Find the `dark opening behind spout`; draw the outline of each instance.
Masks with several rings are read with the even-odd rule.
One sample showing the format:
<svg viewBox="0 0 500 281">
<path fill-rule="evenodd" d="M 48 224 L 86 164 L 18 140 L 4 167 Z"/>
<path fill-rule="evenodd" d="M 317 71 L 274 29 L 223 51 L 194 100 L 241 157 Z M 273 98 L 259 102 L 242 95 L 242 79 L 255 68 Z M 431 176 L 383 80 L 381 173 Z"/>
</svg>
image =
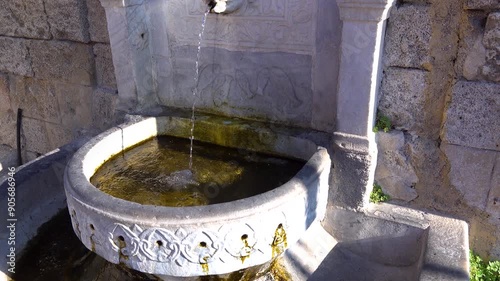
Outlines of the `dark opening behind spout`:
<svg viewBox="0 0 500 281">
<path fill-rule="evenodd" d="M 216 1 L 212 0 L 208 2 L 208 6 L 210 7 L 210 10 L 211 12 L 216 5 L 217 4 Z"/>
</svg>

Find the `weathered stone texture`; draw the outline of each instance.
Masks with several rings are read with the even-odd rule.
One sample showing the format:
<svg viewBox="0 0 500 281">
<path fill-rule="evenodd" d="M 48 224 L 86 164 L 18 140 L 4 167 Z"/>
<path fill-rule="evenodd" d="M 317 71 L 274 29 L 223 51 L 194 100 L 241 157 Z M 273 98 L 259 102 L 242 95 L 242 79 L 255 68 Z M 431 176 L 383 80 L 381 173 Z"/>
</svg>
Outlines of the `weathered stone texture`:
<svg viewBox="0 0 500 281">
<path fill-rule="evenodd" d="M 11 167 L 16 167 L 17 165 L 17 151 L 11 147 L 6 145 L 1 145 L 0 143 L 0 178 L 8 173 L 8 168 Z"/>
<path fill-rule="evenodd" d="M 19 39 L 6 37 L 0 37 L 0 71 L 5 72 L 26 76 L 33 76 L 32 68 L 30 63 L 31 61 L 27 41 L 23 39 Z"/>
<path fill-rule="evenodd" d="M 408 3 L 425 4 L 430 4 L 434 2 L 435 1 L 437 0 L 402 0 L 403 3 Z"/>
<path fill-rule="evenodd" d="M 500 12 L 495 13 L 491 13 L 488 17 L 485 29 L 485 32 L 483 42 L 486 49 L 486 64 L 483 68 L 483 74 L 490 80 L 496 82 L 500 82 Z"/>
<path fill-rule="evenodd" d="M 52 150 L 47 133 L 45 125 L 46 122 L 31 118 L 25 117 L 24 119 L 23 117 L 22 136 L 23 150 L 27 150 L 44 154 Z"/>
<path fill-rule="evenodd" d="M 92 102 L 92 87 L 56 82 L 54 84 L 55 94 L 59 108 L 59 113 L 61 117 L 61 123 L 64 127 L 72 130 L 76 130 L 89 128 L 92 122 L 91 104 Z"/>
<path fill-rule="evenodd" d="M 411 5 L 404 5 L 398 8 L 394 8 L 391 14 L 387 28 L 385 47 L 385 64 L 389 66 L 393 66 L 417 68 L 430 69 L 431 60 L 430 55 L 431 21 L 429 6 Z"/>
<path fill-rule="evenodd" d="M 460 81 L 453 87 L 451 101 L 446 113 L 446 120 L 444 126 L 443 139 L 449 143 L 459 145 L 500 151 L 500 136 L 498 129 L 500 126 L 500 84 Z"/>
<path fill-rule="evenodd" d="M 86 2 L 87 6 L 90 37 L 91 41 L 98 42 L 109 43 L 109 36 L 107 28 L 107 23 L 105 11 L 101 4 L 99 0 L 87 0 Z"/>
<path fill-rule="evenodd" d="M 96 44 L 93 48 L 95 58 L 96 72 L 96 78 L 98 86 L 114 89 L 118 88 L 117 87 L 114 69 L 112 57 L 111 50 L 110 46 L 106 44 Z"/>
<path fill-rule="evenodd" d="M 369 154 L 359 153 L 344 150 L 337 147 L 332 157 L 333 163 L 335 163 L 335 167 L 332 171 L 332 180 L 336 183 L 335 188 L 331 188 L 329 192 L 329 204 L 339 207 L 353 209 L 362 209 L 364 205 L 368 203 L 369 195 L 372 189 L 368 185 L 372 184 L 370 177 L 370 167 L 374 164 L 372 158 Z"/>
<path fill-rule="evenodd" d="M 490 220 L 498 225 L 500 221 L 500 153 L 497 153 L 496 162 L 493 169 L 490 182 L 490 188 L 489 195 L 486 208 L 487 213 L 491 215 Z M 500 253 L 497 254 L 500 255 Z"/>
<path fill-rule="evenodd" d="M 0 145 L 6 144 L 12 147 L 16 147 L 16 120 L 15 116 L 14 111 L 11 107 L 10 96 L 9 80 L 8 75 L 4 74 L 0 74 Z"/>
<path fill-rule="evenodd" d="M 44 10 L 44 4 L 43 0 L 4 0 L 0 5 L 0 35 L 31 38 L 48 39 L 51 37 L 49 25 L 47 21 L 47 16 Z"/>
<path fill-rule="evenodd" d="M 22 108 L 23 110 L 23 116 L 55 123 L 60 123 L 59 109 L 54 87 L 48 81 L 16 76 L 11 80 L 11 91 L 10 96 L 13 109 Z"/>
<path fill-rule="evenodd" d="M 99 130 L 105 130 L 114 125 L 115 121 L 115 113 L 116 105 L 118 100 L 118 96 L 117 91 L 99 88 L 94 91 L 92 98 L 92 122 L 94 127 Z"/>
<path fill-rule="evenodd" d="M 49 1 L 45 1 L 45 8 L 48 18 L 52 35 L 56 39 L 60 39 L 84 42 L 88 42 L 89 40 L 88 26 L 86 6 L 83 0 L 51 0 Z"/>
<path fill-rule="evenodd" d="M 466 8 L 471 9 L 496 9 L 500 8 L 500 2 L 497 0 L 467 0 L 466 4 Z"/>
<path fill-rule="evenodd" d="M 460 41 L 455 68 L 457 75 L 463 77 L 468 80 L 477 80 L 482 78 L 482 68 L 486 62 L 486 50 L 483 43 L 484 27 L 484 23 L 486 19 L 485 13 L 480 11 L 470 11 L 464 13 L 461 26 L 460 27 Z"/>
<path fill-rule="evenodd" d="M 414 199 L 418 196 L 416 190 L 413 188 L 418 181 L 418 178 L 404 153 L 405 145 L 405 141 L 403 132 L 394 130 L 388 133 L 381 132 L 377 133 L 378 158 L 377 162 L 377 166 L 375 174 L 375 180 L 382 188 L 385 193 L 391 196 L 391 198 L 407 201 L 410 201 Z"/>
<path fill-rule="evenodd" d="M 440 147 L 446 155 L 450 163 L 451 167 L 449 176 L 452 185 L 460 191 L 464 196 L 465 201 L 471 206 L 475 207 L 481 210 L 486 210 L 489 192 L 491 188 L 491 182 L 492 172 L 500 153 L 492 151 L 471 148 L 448 144 L 444 144 Z"/>
<path fill-rule="evenodd" d="M 91 85 L 93 76 L 93 68 L 92 47 L 88 45 L 77 43 L 57 41 L 32 41 L 30 44 L 30 51 L 32 58 L 35 77 L 42 79 L 60 79 L 71 83 L 83 85 Z"/>
<path fill-rule="evenodd" d="M 396 68 L 388 68 L 385 72 L 381 90 L 381 95 L 378 108 L 380 112 L 391 120 L 393 125 L 397 128 L 408 130 L 417 130 L 423 126 L 425 102 L 425 90 L 428 78 L 428 72 L 419 70 Z"/>
<path fill-rule="evenodd" d="M 78 130 L 76 129 L 71 130 L 60 125 L 51 123 L 46 123 L 45 125 L 46 129 L 49 146 L 49 149 L 52 150 L 62 146 L 69 143 L 73 140 L 74 136 L 78 135 Z"/>
</svg>

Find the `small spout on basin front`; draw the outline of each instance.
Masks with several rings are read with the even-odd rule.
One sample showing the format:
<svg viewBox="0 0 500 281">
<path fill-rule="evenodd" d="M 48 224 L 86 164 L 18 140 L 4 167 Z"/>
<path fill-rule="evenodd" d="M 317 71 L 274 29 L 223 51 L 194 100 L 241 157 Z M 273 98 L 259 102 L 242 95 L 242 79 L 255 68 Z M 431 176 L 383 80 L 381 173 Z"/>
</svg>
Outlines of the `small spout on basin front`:
<svg viewBox="0 0 500 281">
<path fill-rule="evenodd" d="M 204 0 L 206 4 L 210 7 L 210 11 L 216 13 L 223 13 L 225 14 L 234 12 L 241 8 L 246 0 Z"/>
</svg>

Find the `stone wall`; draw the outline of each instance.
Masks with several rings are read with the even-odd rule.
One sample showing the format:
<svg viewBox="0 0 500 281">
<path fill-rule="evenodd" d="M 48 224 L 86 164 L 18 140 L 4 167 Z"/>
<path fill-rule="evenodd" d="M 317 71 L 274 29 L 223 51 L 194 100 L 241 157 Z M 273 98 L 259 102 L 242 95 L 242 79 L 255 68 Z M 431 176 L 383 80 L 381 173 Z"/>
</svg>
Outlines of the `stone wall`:
<svg viewBox="0 0 500 281">
<path fill-rule="evenodd" d="M 500 259 L 500 52 L 500 3 L 496 0 L 402 0 L 392 11 L 387 27 L 384 61 L 384 73 L 378 109 L 380 113 L 390 118 L 396 130 L 378 135 L 379 157 L 375 180 L 394 198 L 412 206 L 446 212 L 466 219 L 470 224 L 471 246 L 482 255 Z"/>
<path fill-rule="evenodd" d="M 104 10 L 98 0 L 8 0 L 0 4 L 0 159 L 4 168 L 17 162 L 14 151 L 16 144 L 16 117 L 18 108 L 23 109 L 22 132 L 23 156 L 25 162 L 61 146 L 82 135 L 90 135 L 106 128 L 113 122 L 114 105 L 117 95 L 115 79 Z"/>
</svg>

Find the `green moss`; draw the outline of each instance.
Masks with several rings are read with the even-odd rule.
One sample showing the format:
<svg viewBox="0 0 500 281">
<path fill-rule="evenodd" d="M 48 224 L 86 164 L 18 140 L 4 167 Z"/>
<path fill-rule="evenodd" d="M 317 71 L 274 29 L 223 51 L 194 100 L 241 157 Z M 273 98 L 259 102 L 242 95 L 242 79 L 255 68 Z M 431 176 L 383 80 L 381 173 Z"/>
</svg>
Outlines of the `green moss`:
<svg viewBox="0 0 500 281">
<path fill-rule="evenodd" d="M 377 115 L 375 127 L 373 128 L 373 132 L 377 133 L 377 132 L 381 131 L 388 132 L 392 129 L 392 124 L 390 120 L 387 116 L 381 115 L 383 114 L 378 113 Z"/>
<path fill-rule="evenodd" d="M 371 194 L 370 195 L 370 202 L 375 203 L 385 202 L 389 200 L 390 200 L 390 196 L 383 193 L 381 186 L 377 184 L 374 184 L 373 190 Z"/>
<path fill-rule="evenodd" d="M 500 261 L 491 261 L 487 262 L 482 260 L 479 256 L 470 251 L 470 281 L 500 281 Z"/>
</svg>

